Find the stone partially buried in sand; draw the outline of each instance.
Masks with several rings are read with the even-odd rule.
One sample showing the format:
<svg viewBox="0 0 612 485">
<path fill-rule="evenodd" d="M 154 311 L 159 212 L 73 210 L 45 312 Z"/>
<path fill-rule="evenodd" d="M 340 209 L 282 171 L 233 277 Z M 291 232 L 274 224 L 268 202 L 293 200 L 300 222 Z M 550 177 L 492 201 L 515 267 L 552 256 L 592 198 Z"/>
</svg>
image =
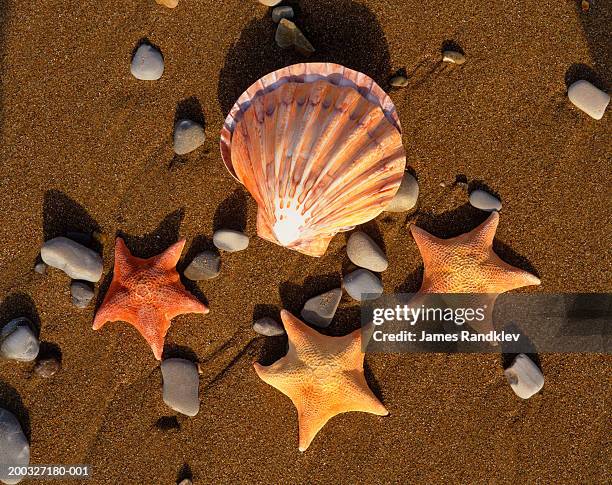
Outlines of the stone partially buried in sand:
<svg viewBox="0 0 612 485">
<path fill-rule="evenodd" d="M 383 292 L 383 287 L 379 278 L 368 270 L 364 269 L 359 269 L 349 274 L 344 277 L 344 287 L 348 294 L 354 299 L 358 301 L 369 300 L 378 298 Z"/>
<path fill-rule="evenodd" d="M 301 314 L 305 321 L 322 328 L 328 327 L 332 321 L 339 304 L 342 296 L 342 291 L 340 287 L 309 299 L 305 304 Z"/>
<path fill-rule="evenodd" d="M 160 79 L 164 71 L 164 61 L 161 52 L 150 44 L 142 43 L 138 48 L 134 54 L 131 64 L 131 72 L 134 77 L 140 80 L 156 80 Z"/>
<path fill-rule="evenodd" d="M 196 256 L 184 271 L 184 276 L 193 281 L 200 281 L 214 278 L 219 275 L 221 259 L 218 253 L 212 251 L 203 251 Z"/>
<path fill-rule="evenodd" d="M 180 0 L 155 0 L 157 4 L 164 6 L 168 8 L 174 8 L 178 6 L 178 1 Z"/>
<path fill-rule="evenodd" d="M 247 235 L 239 231 L 228 229 L 221 229 L 214 232 L 213 237 L 213 244 L 219 249 L 229 252 L 235 252 L 243 250 L 247 248 L 249 243 L 249 239 Z"/>
<path fill-rule="evenodd" d="M 385 210 L 389 212 L 405 212 L 413 208 L 417 203 L 419 192 L 419 186 L 417 180 L 409 172 L 405 172 L 398 190 L 396 194 Z"/>
<path fill-rule="evenodd" d="M 388 266 L 388 261 L 382 249 L 377 245 L 375 241 L 362 231 L 355 231 L 350 236 L 347 243 L 347 254 L 351 262 L 358 266 L 377 272 L 381 272 L 386 270 Z"/>
<path fill-rule="evenodd" d="M 29 362 L 35 360 L 39 351 L 39 341 L 32 328 L 32 324 L 28 318 L 20 317 L 11 321 L 3 327 L 0 333 L 0 356 L 7 359 L 25 362 Z"/>
<path fill-rule="evenodd" d="M 45 242 L 41 250 L 41 259 L 48 265 L 60 269 L 73 279 L 84 280 L 94 282 L 99 281 L 102 275 L 103 269 L 103 265 L 102 258 L 94 251 L 74 241 L 65 237 L 57 237 Z"/>
<path fill-rule="evenodd" d="M 83 281 L 73 280 L 70 287 L 72 303 L 79 308 L 86 308 L 94 296 L 94 292 L 90 285 Z"/>
<path fill-rule="evenodd" d="M 270 317 L 263 317 L 253 322 L 253 329 L 255 332 L 265 336 L 277 336 L 285 334 L 284 327 Z"/>
<path fill-rule="evenodd" d="M 202 145 L 205 141 L 205 134 L 204 129 L 200 124 L 188 119 L 182 119 L 175 124 L 174 131 L 174 150 L 176 154 L 183 155 L 192 152 Z"/>
<path fill-rule="evenodd" d="M 199 411 L 199 400 L 198 396 L 199 386 L 199 377 L 197 365 L 188 360 L 177 358 L 165 359 L 161 364 L 161 368 L 163 383 L 163 401 L 172 409 L 188 416 L 195 416 Z"/>
<path fill-rule="evenodd" d="M 585 80 L 580 80 L 573 83 L 568 89 L 568 96 L 571 102 L 578 108 L 596 120 L 601 120 L 610 101 L 610 96 L 606 93 Z"/>
<path fill-rule="evenodd" d="M 535 363 L 525 354 L 519 354 L 515 359 L 512 365 L 503 372 L 516 395 L 523 399 L 528 399 L 541 390 L 544 384 L 544 377 L 542 373 Z"/>
<path fill-rule="evenodd" d="M 3 466 L 0 469 L 0 481 L 5 484 L 17 484 L 23 479 L 22 475 L 16 475 L 9 476 L 6 465 L 21 467 L 29 465 L 30 459 L 30 449 L 28 441 L 17 418 L 8 410 L 0 408 L 0 462 Z"/>
</svg>

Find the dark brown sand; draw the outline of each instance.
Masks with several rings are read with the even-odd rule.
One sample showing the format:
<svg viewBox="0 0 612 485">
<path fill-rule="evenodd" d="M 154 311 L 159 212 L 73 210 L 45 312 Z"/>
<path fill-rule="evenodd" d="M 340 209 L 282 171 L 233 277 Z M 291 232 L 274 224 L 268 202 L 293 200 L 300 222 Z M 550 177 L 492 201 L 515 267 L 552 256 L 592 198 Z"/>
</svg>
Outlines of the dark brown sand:
<svg viewBox="0 0 612 485">
<path fill-rule="evenodd" d="M 268 364 L 283 354 L 283 339 L 264 339 L 250 330 L 253 318 L 286 308 L 297 313 L 307 298 L 338 285 L 345 265 L 345 235 L 335 237 L 325 258 L 313 259 L 255 238 L 255 203 L 225 171 L 218 149 L 218 135 L 226 112 L 245 87 L 268 71 L 302 60 L 298 55 L 277 50 L 269 10 L 252 0 L 182 0 L 176 10 L 167 10 L 148 0 L 2 2 L 1 128 L 0 323 L 24 313 L 38 320 L 45 353 L 61 349 L 63 370 L 48 381 L 30 375 L 30 365 L 0 362 L 0 405 L 15 410 L 31 438 L 32 463 L 90 463 L 97 483 L 169 484 L 192 473 L 195 483 L 520 483 L 604 483 L 610 478 L 610 357 L 584 354 L 540 354 L 546 381 L 543 391 L 526 402 L 517 398 L 505 381 L 500 355 L 368 355 L 368 381 L 390 411 L 388 418 L 353 412 L 332 418 L 305 453 L 297 452 L 297 415 L 289 399 L 257 378 L 251 366 L 258 359 Z M 469 208 L 465 191 L 448 187 L 459 174 L 498 193 L 504 203 L 496 248 L 505 260 L 541 276 L 540 292 L 606 292 L 612 290 L 610 112 L 597 122 L 569 105 L 565 84 L 582 76 L 609 90 L 612 72 L 609 54 L 610 2 L 595 0 L 589 13 L 580 13 L 577 2 L 566 0 L 507 2 L 383 0 L 301 0 L 297 22 L 318 50 L 313 59 L 335 61 L 371 75 L 386 89 L 388 76 L 402 67 L 409 73 L 410 86 L 390 93 L 400 113 L 409 166 L 417 173 L 421 189 L 419 224 L 438 235 L 451 236 L 475 227 L 486 215 Z M 195 353 L 201 364 L 201 412 L 194 418 L 178 417 L 162 403 L 160 367 L 145 342 L 131 326 L 117 323 L 92 332 L 93 306 L 81 311 L 70 303 L 69 278 L 58 270 L 40 277 L 31 270 L 43 240 L 73 230 L 100 230 L 111 239 L 119 232 L 138 256 L 154 255 L 182 236 L 188 238 L 185 260 L 209 245 L 214 227 L 245 227 L 252 240 L 247 251 L 223 256 L 221 277 L 190 288 L 211 303 L 209 316 L 186 315 L 175 319 L 167 339 L 167 355 Z M 422 261 L 406 226 L 406 215 L 382 215 L 365 228 L 383 241 L 391 266 L 382 277 L 387 292 L 418 289 Z M 201 109 L 208 139 L 204 147 L 180 159 L 172 155 L 172 126 L 176 115 L 197 115 Z M 132 50 L 145 37 L 162 49 L 167 69 L 158 82 L 139 82 L 128 72 Z M 358 325 L 358 307 L 345 296 L 331 332 L 340 333 Z M 439 64 L 443 42 L 453 41 L 465 51 L 468 62 L 458 69 Z M 100 301 L 112 266 L 112 243 L 104 245 L 105 274 Z"/>
</svg>

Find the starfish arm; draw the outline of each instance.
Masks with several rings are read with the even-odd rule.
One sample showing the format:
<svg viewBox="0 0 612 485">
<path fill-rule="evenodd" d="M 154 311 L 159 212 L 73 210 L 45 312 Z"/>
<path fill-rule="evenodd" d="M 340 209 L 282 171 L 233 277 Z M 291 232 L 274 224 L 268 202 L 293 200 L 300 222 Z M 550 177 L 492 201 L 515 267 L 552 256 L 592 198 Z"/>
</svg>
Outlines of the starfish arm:
<svg viewBox="0 0 612 485">
<path fill-rule="evenodd" d="M 127 291 L 117 282 L 113 281 L 106 294 L 103 303 L 98 310 L 95 315 L 93 323 L 93 330 L 99 330 L 105 323 L 119 320 L 131 323 L 136 322 L 138 318 L 138 312 L 130 305 Z"/>
<path fill-rule="evenodd" d="M 207 314 L 209 311 L 208 307 L 200 301 L 183 287 L 181 283 L 177 281 L 174 285 L 169 286 L 164 289 L 164 300 L 163 305 L 165 314 L 169 320 L 181 314 L 190 313 Z"/>
<path fill-rule="evenodd" d="M 499 222 L 499 213 L 494 210 L 484 222 L 471 231 L 458 237 L 466 241 L 469 241 L 469 244 L 483 249 L 491 247 L 494 239 Z"/>
<path fill-rule="evenodd" d="M 137 264 L 140 258 L 135 258 L 132 254 L 122 238 L 118 237 L 115 242 L 114 266 L 113 271 L 113 280 L 119 280 L 136 270 Z"/>
<path fill-rule="evenodd" d="M 299 451 L 304 452 L 309 446 L 315 437 L 328 421 L 338 413 L 333 408 L 330 401 L 332 396 L 323 395 L 321 392 L 317 392 L 313 389 L 310 393 L 304 392 L 299 400 L 292 399 L 297 411 L 298 419 Z"/>
<path fill-rule="evenodd" d="M 423 259 L 424 265 L 426 269 L 432 265 L 437 255 L 443 253 L 446 247 L 445 240 L 436 237 L 419 227 L 411 223 L 410 230 Z"/>
<path fill-rule="evenodd" d="M 344 402 L 342 403 L 343 411 L 341 412 L 356 411 L 365 412 L 377 415 L 384 416 L 389 414 L 386 408 L 374 394 L 369 387 L 365 378 L 363 371 L 357 370 L 352 370 L 344 373 L 346 380 L 342 390 L 344 398 Z"/>
<path fill-rule="evenodd" d="M 281 319 L 289 340 L 289 346 L 294 349 L 298 356 L 305 354 L 310 354 L 319 350 L 324 346 L 326 346 L 325 337 L 321 334 L 304 323 L 289 312 L 285 310 L 281 310 Z"/>
<path fill-rule="evenodd" d="M 152 263 L 156 266 L 168 270 L 175 269 L 176 265 L 179 260 L 186 241 L 187 240 L 183 238 L 169 247 L 162 253 L 152 258 Z"/>
<path fill-rule="evenodd" d="M 502 260 L 499 256 L 492 252 L 491 259 L 492 264 L 494 264 L 496 269 L 495 273 L 495 277 L 499 291 L 491 291 L 495 293 L 499 293 L 527 286 L 537 286 L 541 284 L 540 278 L 528 272 L 515 267 Z"/>
<path fill-rule="evenodd" d="M 157 360 L 161 360 L 164 344 L 165 337 L 170 326 L 170 320 L 157 308 L 146 306 L 148 307 L 141 307 L 138 312 L 138 318 L 136 322 L 130 322 L 139 332 L 149 344 Z"/>
</svg>

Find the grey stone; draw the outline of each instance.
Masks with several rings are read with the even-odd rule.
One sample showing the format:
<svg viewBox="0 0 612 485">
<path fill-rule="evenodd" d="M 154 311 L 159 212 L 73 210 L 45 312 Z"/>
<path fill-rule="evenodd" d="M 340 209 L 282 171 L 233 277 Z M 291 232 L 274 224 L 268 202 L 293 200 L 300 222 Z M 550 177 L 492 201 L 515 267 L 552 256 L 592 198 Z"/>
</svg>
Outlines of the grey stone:
<svg viewBox="0 0 612 485">
<path fill-rule="evenodd" d="M 610 96 L 606 93 L 585 80 L 578 80 L 571 85 L 568 89 L 568 96 L 571 102 L 578 108 L 593 118 L 597 120 L 602 118 L 610 101 Z"/>
<path fill-rule="evenodd" d="M 354 299 L 358 301 L 369 300 L 378 298 L 383 292 L 383 287 L 379 278 L 368 270 L 364 269 L 358 269 L 344 277 L 344 287 L 348 294 Z"/>
<path fill-rule="evenodd" d="M 284 327 L 270 317 L 263 317 L 253 322 L 253 330 L 258 333 L 265 336 L 276 336 L 285 334 Z"/>
<path fill-rule="evenodd" d="M 397 75 L 393 77 L 392 77 L 389 82 L 391 86 L 396 87 L 406 87 L 409 83 L 409 81 L 405 76 L 401 75 Z"/>
<path fill-rule="evenodd" d="M 492 195 L 485 191 L 481 190 L 475 190 L 469 194 L 469 201 L 472 206 L 479 209 L 490 212 L 495 211 L 501 210 L 502 206 L 501 201 Z"/>
<path fill-rule="evenodd" d="M 459 65 L 464 64 L 466 60 L 465 56 L 461 53 L 456 51 L 448 50 L 443 52 L 443 62 L 446 62 L 455 64 Z"/>
<path fill-rule="evenodd" d="M 52 376 L 58 372 L 61 368 L 61 362 L 57 358 L 53 357 L 49 357 L 44 359 L 38 360 L 34 368 L 34 372 L 39 376 L 44 378 L 48 378 Z"/>
<path fill-rule="evenodd" d="M 204 129 L 200 124 L 188 119 L 183 119 L 176 122 L 174 129 L 174 150 L 176 154 L 183 155 L 192 152 L 202 145 L 205 141 L 205 134 Z"/>
<path fill-rule="evenodd" d="M 83 281 L 73 280 L 70 288 L 72 299 L 72 303 L 79 308 L 86 308 L 94 296 L 94 292 L 90 285 Z"/>
<path fill-rule="evenodd" d="M 280 6 L 272 9 L 272 19 L 275 23 L 279 23 L 281 19 L 285 18 L 286 19 L 293 19 L 294 15 L 294 9 L 290 6 Z"/>
<path fill-rule="evenodd" d="M 504 371 L 506 377 L 515 394 L 523 399 L 527 399 L 541 390 L 544 384 L 544 377 L 542 373 L 535 363 L 526 355 L 521 353 L 515 359 L 512 365 Z"/>
<path fill-rule="evenodd" d="M 4 326 L 0 333 L 0 356 L 7 359 L 25 362 L 33 361 L 37 357 L 39 350 L 39 341 L 32 328 L 32 324 L 28 318 L 20 317 L 10 321 Z"/>
<path fill-rule="evenodd" d="M 275 40 L 278 46 L 285 49 L 293 46 L 297 52 L 303 55 L 308 56 L 315 52 L 314 48 L 298 27 L 292 21 L 282 17 L 279 22 L 275 36 Z"/>
<path fill-rule="evenodd" d="M 34 269 L 35 272 L 42 275 L 46 274 L 47 266 L 47 264 L 41 261 L 35 264 Z"/>
<path fill-rule="evenodd" d="M 195 416 L 199 411 L 199 377 L 197 365 L 188 360 L 177 358 L 171 358 L 162 361 L 161 368 L 163 383 L 163 400 L 170 408 L 176 411 L 189 416 Z"/>
<path fill-rule="evenodd" d="M 205 280 L 214 278 L 220 274 L 220 266 L 221 260 L 220 255 L 213 251 L 203 251 L 195 257 L 184 271 L 184 275 L 189 279 L 195 281 Z"/>
<path fill-rule="evenodd" d="M 415 177 L 408 172 L 405 172 L 399 188 L 394 197 L 385 210 L 389 212 L 405 212 L 415 207 L 418 199 L 419 191 L 419 186 Z"/>
<path fill-rule="evenodd" d="M 301 315 L 305 321 L 319 327 L 325 328 L 329 326 L 334 316 L 340 302 L 342 296 L 342 292 L 341 288 L 337 288 L 312 298 L 308 300 L 301 311 Z"/>
<path fill-rule="evenodd" d="M 0 408 L 0 464 L 5 465 L 18 466 L 28 466 L 30 462 L 30 447 L 27 439 L 17 418 L 8 410 Z M 5 484 L 17 484 L 22 480 L 22 476 L 9 476 L 6 466 L 4 466 L 0 472 L 0 480 Z"/>
<path fill-rule="evenodd" d="M 350 236 L 347 243 L 347 254 L 351 262 L 358 266 L 377 272 L 381 272 L 386 270 L 388 266 L 388 261 L 383 251 L 370 236 L 361 231 L 355 231 Z"/>
<path fill-rule="evenodd" d="M 74 279 L 79 279 L 93 282 L 97 282 L 101 278 L 103 270 L 103 265 L 102 258 L 94 251 L 72 240 L 65 237 L 57 237 L 45 242 L 41 250 L 41 259 L 48 265 L 60 269 Z"/>
<path fill-rule="evenodd" d="M 131 72 L 134 77 L 140 80 L 155 80 L 160 79 L 164 71 L 164 61 L 161 52 L 150 44 L 142 43 L 138 48 L 134 54 L 131 64 Z"/>
<path fill-rule="evenodd" d="M 221 229 L 214 232 L 213 237 L 213 244 L 219 249 L 231 252 L 241 251 L 247 248 L 249 243 L 249 239 L 247 235 L 239 231 L 228 229 Z"/>
</svg>

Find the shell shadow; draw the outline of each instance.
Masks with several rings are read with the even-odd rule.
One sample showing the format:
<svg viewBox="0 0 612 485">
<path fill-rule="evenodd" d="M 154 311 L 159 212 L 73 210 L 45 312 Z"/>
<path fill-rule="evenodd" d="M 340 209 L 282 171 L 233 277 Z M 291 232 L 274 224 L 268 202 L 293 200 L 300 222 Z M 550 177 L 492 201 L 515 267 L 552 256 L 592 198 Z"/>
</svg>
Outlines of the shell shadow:
<svg viewBox="0 0 612 485">
<path fill-rule="evenodd" d="M 218 90 L 218 99 L 223 115 L 227 114 L 240 95 L 256 80 L 274 70 L 300 62 L 331 62 L 340 64 L 368 75 L 384 88 L 387 86 L 388 76 L 391 71 L 389 50 L 384 32 L 377 18 L 367 7 L 351 0 L 289 0 L 283 4 L 293 6 L 296 14 L 294 21 L 317 50 L 312 56 L 305 58 L 291 49 L 283 50 L 276 45 L 274 38 L 277 25 L 271 19 L 269 14 L 262 18 L 252 20 L 243 30 L 238 40 L 229 50 L 219 77 Z"/>
<path fill-rule="evenodd" d="M 102 253 L 102 245 L 92 236 L 95 231 L 100 232 L 101 229 L 98 223 L 92 218 L 84 207 L 59 190 L 52 189 L 45 192 L 43 203 L 43 236 L 45 241 L 60 236 L 65 236 L 91 248 L 98 253 Z"/>
<path fill-rule="evenodd" d="M 26 317 L 32 322 L 36 335 L 39 336 L 41 328 L 41 323 L 39 315 L 34 302 L 29 295 L 22 293 L 15 293 L 9 295 L 0 302 L 0 329 L 4 327 L 7 323 L 16 318 L 21 317 Z"/>
<path fill-rule="evenodd" d="M 216 231 L 220 229 L 231 229 L 243 232 L 246 228 L 247 222 L 247 198 L 244 189 L 239 187 L 218 206 L 215 212 L 213 222 L 213 230 Z"/>
<path fill-rule="evenodd" d="M 1 407 L 11 412 L 17 418 L 28 441 L 31 443 L 31 426 L 29 413 L 16 389 L 5 383 L 0 381 L 0 407 Z"/>
</svg>

